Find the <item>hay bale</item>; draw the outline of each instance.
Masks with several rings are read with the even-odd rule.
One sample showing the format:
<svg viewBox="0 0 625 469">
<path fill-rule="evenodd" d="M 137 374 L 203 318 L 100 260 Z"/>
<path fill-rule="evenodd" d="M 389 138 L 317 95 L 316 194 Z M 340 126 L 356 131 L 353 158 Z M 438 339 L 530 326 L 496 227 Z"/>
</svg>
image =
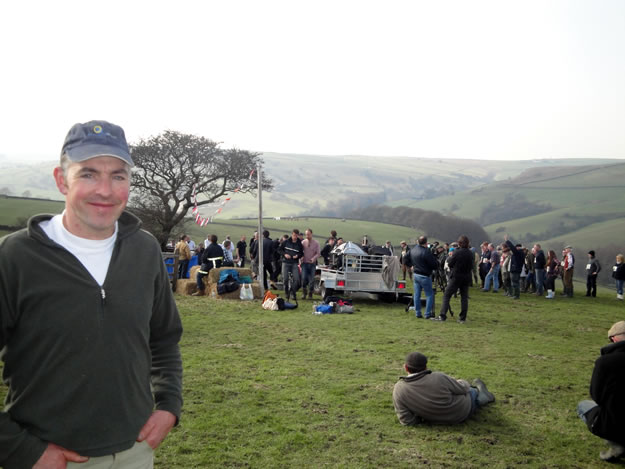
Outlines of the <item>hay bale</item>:
<svg viewBox="0 0 625 469">
<path fill-rule="evenodd" d="M 240 287 L 236 290 L 232 292 L 222 294 L 218 294 L 217 287 L 218 285 L 214 283 L 211 283 L 206 291 L 207 295 L 217 299 L 240 300 Z M 252 289 L 254 296 L 255 300 L 261 299 L 260 296 L 260 285 L 256 282 L 252 284 Z"/>
<path fill-rule="evenodd" d="M 197 286 L 196 281 L 190 278 L 191 279 L 177 279 L 176 292 L 182 295 L 190 295 L 197 290 Z"/>
<path fill-rule="evenodd" d="M 196 265 L 190 268 L 189 277 L 190 279 L 194 279 L 196 278 L 197 272 L 200 268 L 200 266 L 198 265 Z"/>
<path fill-rule="evenodd" d="M 214 298 L 224 300 L 222 299 L 236 300 L 240 300 L 240 286 L 237 290 L 227 293 L 219 294 L 217 290 L 218 285 L 215 283 L 211 283 L 209 287 L 210 296 Z"/>
</svg>

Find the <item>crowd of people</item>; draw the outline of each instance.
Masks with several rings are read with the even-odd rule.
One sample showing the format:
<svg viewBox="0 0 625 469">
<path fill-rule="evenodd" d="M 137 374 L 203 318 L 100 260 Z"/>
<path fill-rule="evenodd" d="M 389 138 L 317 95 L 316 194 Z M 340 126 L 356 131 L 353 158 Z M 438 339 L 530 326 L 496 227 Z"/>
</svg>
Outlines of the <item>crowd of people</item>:
<svg viewBox="0 0 625 469">
<path fill-rule="evenodd" d="M 297 292 L 302 289 L 302 299 L 311 299 L 314 292 L 314 281 L 317 262 L 321 256 L 328 263 L 330 251 L 336 246 L 340 246 L 343 242 L 342 238 L 336 237 L 336 232 L 332 231 L 322 251 L 318 241 L 314 239 L 312 229 L 308 228 L 303 234 L 297 229 L 293 229 L 290 236 L 286 234 L 271 240 L 269 230 L 263 230 L 261 244 L 258 232 L 254 232 L 248 248 L 247 238 L 243 234 L 235 246 L 228 235 L 222 243 L 218 243 L 218 238 L 215 234 L 208 235 L 205 241 L 196 247 L 194 254 L 198 256 L 200 267 L 196 275 L 198 291 L 193 294 L 198 297 L 204 295 L 204 286 L 203 279 L 212 268 L 231 266 L 244 268 L 249 260 L 253 278 L 258 278 L 262 269 L 264 289 L 278 289 L 277 283 L 281 277 L 286 299 L 297 300 Z M 178 278 L 182 278 L 188 267 L 188 263 L 192 256 L 187 235 L 181 235 L 175 251 L 179 261 Z M 260 263 L 261 256 L 258 249 L 262 245 L 262 267 Z"/>
<path fill-rule="evenodd" d="M 574 297 L 573 276 L 578 263 L 571 246 L 565 247 L 559 259 L 554 250 L 544 251 L 539 243 L 530 248 L 512 242 L 506 234 L 504 242 L 498 245 L 487 241 L 480 244 L 479 249 L 469 246 L 468 239 L 444 244 L 427 244 L 427 237 L 421 237 L 412 249 L 406 241 L 401 241 L 397 251 L 388 239 L 381 248 L 391 255 L 396 252 L 400 260 L 403 279 L 411 275 L 415 292 L 416 317 L 422 317 L 417 300 L 422 290 L 426 296 L 426 318 L 444 321 L 449 308 L 444 296 L 440 314 L 436 317 L 431 310 L 432 289 L 436 286 L 445 291 L 450 283 L 452 296 L 460 292 L 461 302 L 460 320 L 465 321 L 468 295 L 466 287 L 479 285 L 483 291 L 496 293 L 502 290 L 504 295 L 519 300 L 521 293 L 528 293 L 554 300 L 560 281 L 562 290 L 561 297 Z M 315 265 L 319 262 L 330 265 L 330 252 L 345 241 L 332 230 L 322 249 L 313 236 L 313 232 L 309 227 L 303 235 L 298 229 L 271 240 L 269 230 L 263 231 L 263 271 L 264 287 L 276 289 L 280 278 L 285 290 L 285 297 L 294 299 L 300 287 L 303 292 L 302 298 L 313 298 Z M 176 247 L 179 263 L 178 277 L 183 278 L 193 253 L 205 268 L 200 270 L 203 277 L 214 265 L 245 267 L 249 261 L 254 277 L 259 273 L 258 232 L 254 232 L 249 244 L 244 234 L 235 245 L 228 236 L 220 245 L 221 253 L 213 247 L 209 256 L 204 253 L 213 242 L 211 234 L 198 246 L 185 234 L 180 237 Z M 602 268 L 592 249 L 587 253 L 586 272 L 586 296 L 595 298 L 597 291 L 597 278 Z M 616 298 L 623 301 L 623 286 L 625 282 L 625 257 L 618 253 L 611 273 L 616 285 Z M 367 253 L 371 248 L 368 237 L 364 236 L 360 247 Z"/>
</svg>

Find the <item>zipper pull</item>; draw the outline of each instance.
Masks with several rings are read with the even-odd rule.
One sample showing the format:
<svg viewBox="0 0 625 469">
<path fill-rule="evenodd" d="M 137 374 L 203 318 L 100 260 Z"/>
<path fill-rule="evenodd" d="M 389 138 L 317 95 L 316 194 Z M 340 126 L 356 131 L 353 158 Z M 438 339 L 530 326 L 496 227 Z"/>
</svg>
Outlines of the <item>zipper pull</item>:
<svg viewBox="0 0 625 469">
<path fill-rule="evenodd" d="M 101 286 L 101 292 L 102 304 L 105 304 L 106 295 L 105 291 Z"/>
</svg>

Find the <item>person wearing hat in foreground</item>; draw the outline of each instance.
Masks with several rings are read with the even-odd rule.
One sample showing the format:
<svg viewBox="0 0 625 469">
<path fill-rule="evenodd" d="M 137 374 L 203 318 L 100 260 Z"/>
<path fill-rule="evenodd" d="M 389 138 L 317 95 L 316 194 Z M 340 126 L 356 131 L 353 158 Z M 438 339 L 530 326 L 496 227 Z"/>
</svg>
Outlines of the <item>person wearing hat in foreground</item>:
<svg viewBox="0 0 625 469">
<path fill-rule="evenodd" d="M 577 408 L 578 414 L 593 434 L 606 440 L 608 444 L 608 449 L 600 452 L 600 458 L 609 462 L 625 456 L 625 325 L 625 321 L 619 321 L 612 326 L 607 334 L 611 344 L 601 347 L 601 355 L 595 362 L 590 385 L 590 395 L 593 400 L 585 400 L 580 402 Z"/>
<path fill-rule="evenodd" d="M 140 229 L 141 221 L 125 210 L 129 196 L 132 160 L 122 127 L 103 121 L 92 121 L 71 127 L 63 145 L 59 164 L 53 174 L 58 189 L 65 196 L 65 210 L 59 215 L 36 215 L 29 220 L 26 228 L 0 239 L 0 347 L 4 364 L 3 380 L 9 386 L 5 408 L 0 414 L 0 466 L 9 469 L 48 469 L 113 467 L 147 469 L 153 466 L 153 452 L 178 421 L 182 404 L 182 366 L 179 345 L 182 329 L 159 244 L 152 235 Z"/>
<path fill-rule="evenodd" d="M 496 401 L 494 395 L 489 392 L 482 380 L 476 378 L 471 385 L 466 381 L 461 379 L 457 380 L 441 372 L 433 372 L 427 369 L 427 357 L 419 352 L 412 352 L 406 357 L 404 367 L 408 375 L 400 377 L 393 390 L 393 402 L 396 413 L 401 425 L 414 425 L 424 422 L 436 424 L 455 424 L 463 422 L 480 408 L 487 404 Z"/>
</svg>

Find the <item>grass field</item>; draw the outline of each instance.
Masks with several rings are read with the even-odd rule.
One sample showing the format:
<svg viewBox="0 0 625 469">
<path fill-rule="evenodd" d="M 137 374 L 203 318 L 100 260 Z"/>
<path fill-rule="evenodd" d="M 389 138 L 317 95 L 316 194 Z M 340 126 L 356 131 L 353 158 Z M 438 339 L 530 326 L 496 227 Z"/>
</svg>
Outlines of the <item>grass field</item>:
<svg viewBox="0 0 625 469">
<path fill-rule="evenodd" d="M 266 312 L 254 303 L 227 302 L 203 298 L 177 297 L 185 328 L 182 344 L 185 372 L 185 405 L 181 422 L 157 453 L 157 468 L 265 467 L 269 468 L 316 467 L 375 468 L 383 467 L 482 468 L 582 468 L 605 467 L 597 457 L 604 444 L 588 432 L 575 413 L 576 402 L 587 397 L 591 369 L 612 323 L 625 317 L 625 305 L 613 299 L 614 292 L 600 288 L 599 297 L 549 300 L 524 295 L 516 303 L 505 297 L 472 289 L 468 321 L 465 325 L 417 320 L 400 306 L 358 300 L 355 315 L 312 316 L 310 301 L 301 301 L 299 309 L 288 312 Z M 429 356 L 429 367 L 461 378 L 482 377 L 498 400 L 461 425 L 401 427 L 394 414 L 391 397 L 393 384 L 401 374 L 404 355 L 417 349 Z M 451 305 L 458 310 L 457 299 Z"/>
<path fill-rule="evenodd" d="M 39 200 L 33 199 L 24 199 L 0 197 L 0 225 L 14 225 L 19 218 L 26 219 L 33 215 L 41 213 L 60 213 L 64 207 L 64 202 Z"/>
</svg>

